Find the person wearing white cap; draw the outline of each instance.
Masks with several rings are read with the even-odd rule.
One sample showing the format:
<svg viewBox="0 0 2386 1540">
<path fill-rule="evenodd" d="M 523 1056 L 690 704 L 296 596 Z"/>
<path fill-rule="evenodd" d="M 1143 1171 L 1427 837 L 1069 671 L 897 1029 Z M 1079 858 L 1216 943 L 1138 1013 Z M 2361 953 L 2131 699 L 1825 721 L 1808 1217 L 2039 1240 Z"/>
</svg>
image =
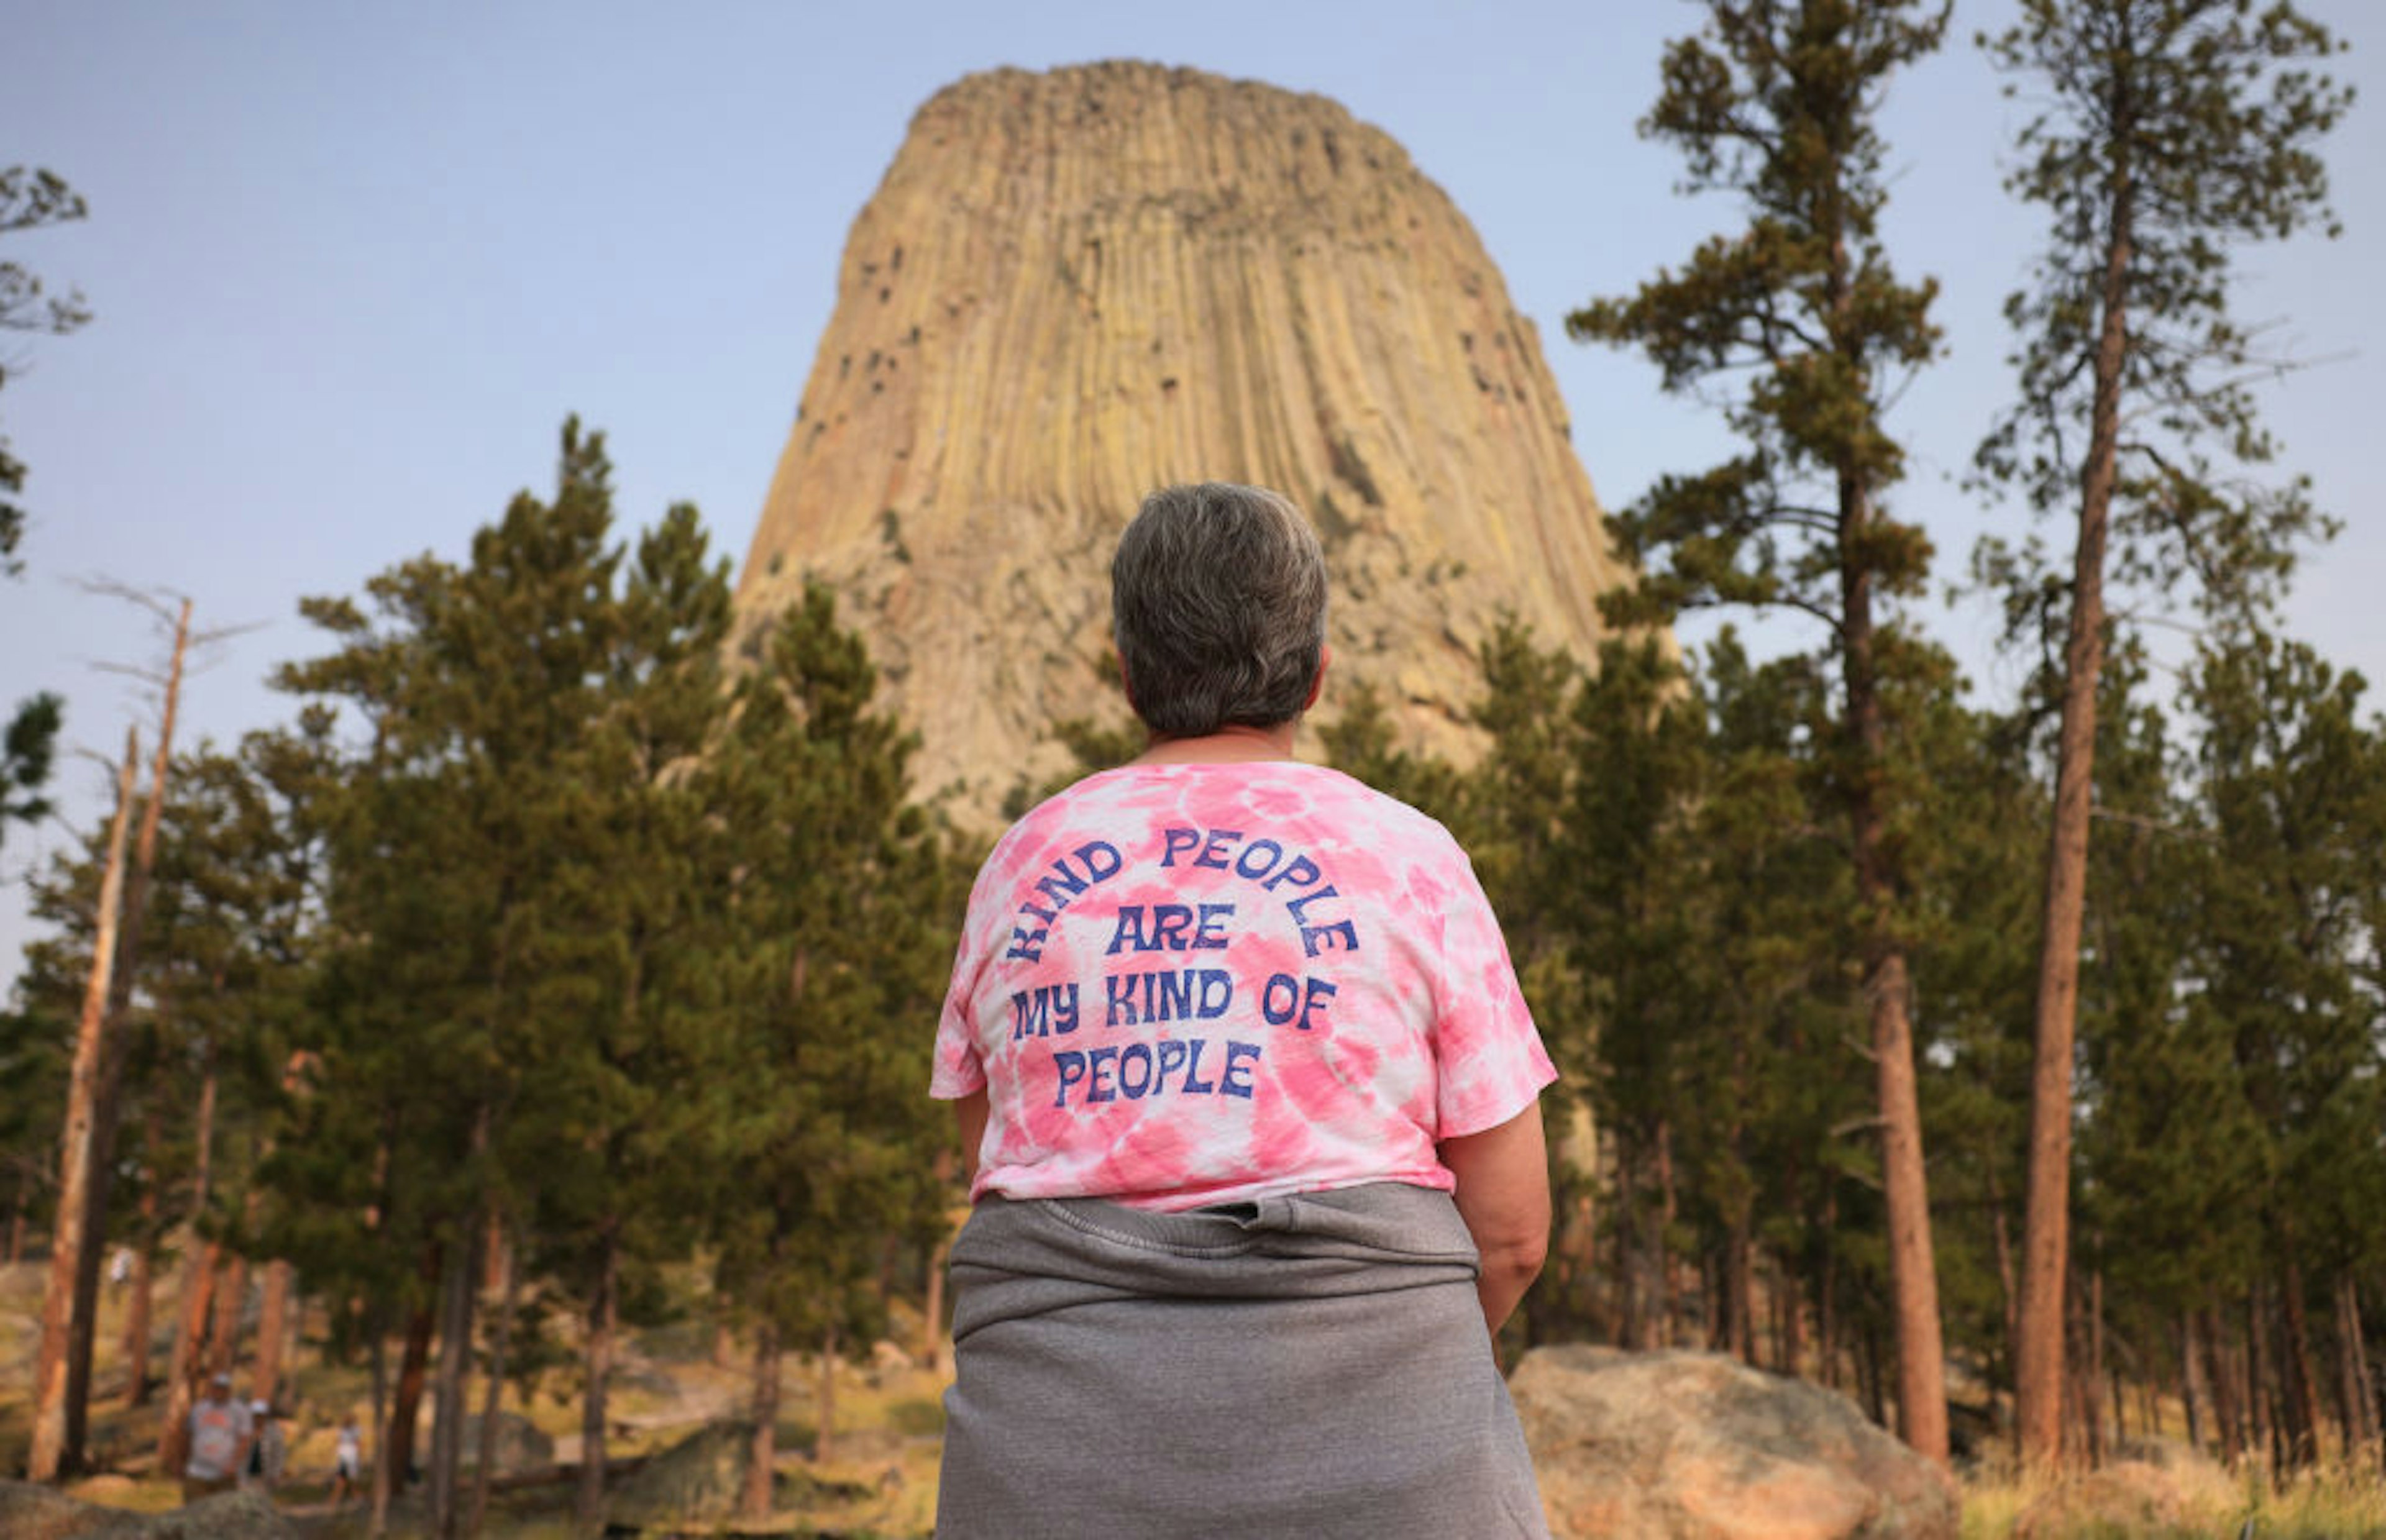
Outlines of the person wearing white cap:
<svg viewBox="0 0 2386 1540">
<path fill-rule="evenodd" d="M 186 1502 L 232 1489 L 247 1457 L 256 1430 L 251 1409 L 232 1397 L 230 1375 L 219 1372 L 211 1377 L 205 1396 L 193 1406 L 189 1420 L 189 1456 L 182 1476 L 182 1498 Z"/>
<path fill-rule="evenodd" d="M 245 1489 L 254 1487 L 270 1494 L 282 1472 L 285 1449 L 283 1432 L 269 1401 L 258 1397 L 248 1404 L 254 1433 L 240 1469 L 240 1485 Z"/>
</svg>

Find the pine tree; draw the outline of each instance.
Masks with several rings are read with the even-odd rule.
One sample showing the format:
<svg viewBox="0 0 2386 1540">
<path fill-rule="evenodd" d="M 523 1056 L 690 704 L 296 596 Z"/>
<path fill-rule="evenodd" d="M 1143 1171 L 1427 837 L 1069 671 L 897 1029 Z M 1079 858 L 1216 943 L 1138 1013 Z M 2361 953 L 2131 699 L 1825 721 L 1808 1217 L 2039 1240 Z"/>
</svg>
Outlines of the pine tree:
<svg viewBox="0 0 2386 1540">
<path fill-rule="evenodd" d="M 2300 484 L 2248 492 L 2221 485 L 2205 445 L 2242 461 L 2267 461 L 2275 449 L 2257 423 L 2248 378 L 2262 362 L 2255 337 L 2229 316 L 2232 244 L 2288 235 L 2325 216 L 2326 176 L 2316 147 L 2351 97 L 2304 64 L 2337 51 L 2329 33 L 2284 3 L 2255 9 L 2250 0 L 2024 0 L 2021 21 L 1988 44 L 1993 61 L 2051 104 L 2022 130 L 2011 191 L 2049 214 L 2049 237 L 2031 281 L 2005 307 L 2020 340 L 2017 405 L 1981 450 L 1983 468 L 2021 489 L 2037 509 L 2078 508 L 2062 668 L 2064 692 L 2037 985 L 2027 1236 L 2017 1346 L 2019 1443 L 2026 1461 L 2060 1459 L 2073 1050 L 2099 688 L 2108 620 L 2106 567 L 2159 591 L 2201 581 L 2212 596 L 2232 604 L 2258 595 L 2317 522 Z"/>
<path fill-rule="evenodd" d="M 935 1018 L 949 961 L 949 934 L 965 884 L 939 833 L 907 799 L 911 739 L 870 703 L 878 677 L 859 637 L 837 625 L 829 592 L 812 585 L 767 633 L 737 687 L 733 725 L 706 769 L 731 901 L 718 952 L 705 960 L 729 1020 L 710 1073 L 708 1155 L 722 1175 L 715 1234 L 721 1286 L 758 1330 L 748 1511 L 767 1508 L 781 1354 L 795 1342 L 817 1345 L 825 1390 L 839 1345 L 879 1328 L 878 1277 L 889 1237 L 933 1246 L 949 1199 L 935 1168 L 950 1137 L 949 1121 L 923 1096 L 930 1034 L 913 1028 Z M 834 1408 L 818 1408 L 821 1448 L 833 1437 Z"/>
<path fill-rule="evenodd" d="M 1646 568 L 1638 590 L 1606 606 L 1613 620 L 1668 620 L 1684 608 L 1722 603 L 1792 607 L 1827 626 L 1841 698 L 1834 785 L 1850 836 L 1858 969 L 1876 1065 L 1897 1348 L 1899 1431 L 1935 1460 L 1948 1458 L 1941 1340 L 1901 909 L 1905 879 L 1884 795 L 1894 600 L 1919 591 L 1930 552 L 1921 532 L 1890 517 L 1883 497 L 1903 473 L 1903 456 L 1882 421 L 1896 378 L 1936 354 L 1939 334 L 1927 317 L 1935 285 L 1899 283 L 1878 242 L 1883 144 L 1872 124 L 1887 80 L 1939 45 L 1946 17 L 1907 0 L 1710 1 L 1708 31 L 1668 48 L 1663 94 L 1641 128 L 1684 150 L 1689 189 L 1736 192 L 1751 209 L 1745 231 L 1702 244 L 1682 271 L 1663 273 L 1629 298 L 1598 301 L 1568 318 L 1575 337 L 1642 347 L 1662 369 L 1667 390 L 1686 390 L 1724 372 L 1752 381 L 1726 416 L 1748 449 L 1704 474 L 1666 476 L 1614 523 L 1623 547 Z"/>
</svg>

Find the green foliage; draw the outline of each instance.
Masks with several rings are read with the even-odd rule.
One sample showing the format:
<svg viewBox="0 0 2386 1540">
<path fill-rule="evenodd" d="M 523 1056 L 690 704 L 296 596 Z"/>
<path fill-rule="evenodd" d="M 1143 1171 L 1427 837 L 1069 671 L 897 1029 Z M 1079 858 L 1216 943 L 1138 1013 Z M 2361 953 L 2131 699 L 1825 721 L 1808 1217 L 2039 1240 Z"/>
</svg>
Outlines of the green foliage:
<svg viewBox="0 0 2386 1540">
<path fill-rule="evenodd" d="M 33 823 L 47 816 L 52 805 L 40 794 L 53 769 L 57 736 L 62 721 L 63 701 L 58 695 L 44 691 L 19 704 L 0 740 L 0 841 L 4 841 L 9 821 Z"/>
<path fill-rule="evenodd" d="M 1664 59 L 1663 94 L 1639 128 L 1684 151 L 1687 192 L 1735 192 L 1751 214 L 1744 231 L 1702 243 L 1680 272 L 1664 271 L 1629 297 L 1597 300 L 1566 318 L 1575 339 L 1640 347 L 1660 369 L 1667 392 L 1691 391 L 1720 373 L 1746 379 L 1746 391 L 1723 407 L 1745 451 L 1708 471 L 1666 476 L 1610 524 L 1621 549 L 1647 569 L 1639 587 L 1601 597 L 1602 608 L 1615 623 L 1664 622 L 1685 608 L 1718 604 L 1790 605 L 1841 628 L 1847 584 L 1861 580 L 1892 595 L 1919 591 L 1930 551 L 1918 528 L 1887 518 L 1871 500 L 1903 475 L 1903 454 L 1881 423 L 1893 376 L 1936 356 L 1940 333 L 1927 316 L 1937 284 L 1898 282 L 1877 241 L 1883 145 L 1871 121 L 1882 79 L 1939 46 L 1946 19 L 1910 0 L 1813 0 L 1796 6 L 1714 2 L 1706 33 L 1673 43 Z"/>
<path fill-rule="evenodd" d="M 89 321 L 90 309 L 78 291 L 51 294 L 38 275 L 14 260 L 0 260 L 0 331 L 66 334 Z M 80 219 L 88 214 L 84 199 L 56 173 L 19 165 L 0 169 L 0 236 Z M 27 468 L 9 452 L 6 437 L 0 435 L 0 574 L 19 575 L 23 563 L 15 555 L 25 529 L 26 510 L 14 500 L 23 484 Z M 11 363 L 0 363 L 0 385 L 5 385 Z"/>
<path fill-rule="evenodd" d="M 2290 364 L 2229 312 L 2238 244 L 2289 236 L 2316 223 L 2334 234 L 2318 142 L 2350 106 L 2353 92 L 2310 68 L 2344 46 L 2288 3 L 2255 7 L 2247 0 L 2025 0 L 2020 21 L 1981 44 L 2013 80 L 2006 91 L 2045 104 L 2021 131 L 2008 191 L 2045 210 L 2048 232 L 2027 286 L 2009 296 L 2004 310 L 2018 337 L 2016 397 L 1978 455 L 1982 472 L 2047 511 L 2077 502 L 2100 407 L 2119 419 L 2111 535 L 2116 577 L 2158 596 L 2183 586 L 2225 611 L 2275 601 L 2300 541 L 2327 530 L 2300 479 L 2267 487 L 2223 475 L 2212 451 L 2247 465 L 2272 461 L 2278 446 L 2258 422 L 2254 384 Z M 2038 554 L 1991 546 L 1982 570 L 2017 595 L 2053 588 Z"/>
<path fill-rule="evenodd" d="M 966 877 L 938 830 L 907 799 L 912 739 L 871 705 L 878 676 L 859 636 L 837 625 L 830 593 L 811 584 L 769 632 L 760 666 L 739 679 L 728 730 L 701 774 L 720 815 L 716 833 L 728 904 L 713 948 L 701 958 L 723 1008 L 723 1028 L 710 1043 L 705 1080 L 720 1101 L 700 1146 L 721 1183 L 712 1232 L 722 1287 L 751 1318 L 772 1321 L 787 1340 L 814 1340 L 828 1330 L 860 1337 L 882 1329 L 877 1282 L 890 1237 L 931 1246 L 949 1198 L 943 1173 L 952 1133 L 947 1115 L 925 1097 L 930 1045 Z"/>
</svg>

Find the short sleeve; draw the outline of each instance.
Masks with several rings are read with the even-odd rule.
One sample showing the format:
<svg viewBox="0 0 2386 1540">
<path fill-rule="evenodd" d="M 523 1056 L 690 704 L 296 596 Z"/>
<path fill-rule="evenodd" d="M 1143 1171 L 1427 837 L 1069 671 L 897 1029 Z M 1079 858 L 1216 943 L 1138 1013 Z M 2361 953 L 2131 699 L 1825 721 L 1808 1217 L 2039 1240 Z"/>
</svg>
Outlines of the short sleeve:
<svg viewBox="0 0 2386 1540">
<path fill-rule="evenodd" d="M 1497 920 L 1467 858 L 1452 843 L 1449 900 L 1444 908 L 1438 970 L 1434 1047 L 1437 1079 L 1437 1138 L 1461 1137 L 1499 1126 L 1525 1110 L 1558 1075 L 1531 1017 Z"/>
<path fill-rule="evenodd" d="M 986 1077 L 975 1041 L 972 1007 L 979 968 L 965 930 L 938 1022 L 929 1095 L 938 1100 L 955 1100 L 970 1096 L 986 1085 Z"/>
<path fill-rule="evenodd" d="M 988 958 L 986 908 L 996 864 L 995 856 L 990 856 L 973 882 L 937 1027 L 929 1092 L 932 1099 L 957 1100 L 973 1094 L 986 1085 L 987 1079 L 976 1042 L 973 1004 L 980 979 Z"/>
</svg>

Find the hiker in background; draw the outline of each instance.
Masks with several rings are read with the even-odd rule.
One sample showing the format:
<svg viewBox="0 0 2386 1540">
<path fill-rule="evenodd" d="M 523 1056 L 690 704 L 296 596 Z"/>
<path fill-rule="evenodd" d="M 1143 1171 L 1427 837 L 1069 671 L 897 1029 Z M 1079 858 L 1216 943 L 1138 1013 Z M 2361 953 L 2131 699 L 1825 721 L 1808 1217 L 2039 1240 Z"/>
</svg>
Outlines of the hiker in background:
<svg viewBox="0 0 2386 1540">
<path fill-rule="evenodd" d="M 357 1418 L 352 1410 L 345 1414 L 336 1436 L 334 1450 L 334 1473 L 330 1494 L 330 1506 L 336 1512 L 350 1496 L 361 1494 L 361 1441 Z"/>
<path fill-rule="evenodd" d="M 242 1462 L 240 1484 L 243 1489 L 257 1489 L 270 1494 L 280 1480 L 286 1453 L 285 1437 L 270 1402 L 262 1398 L 252 1401 L 249 1409 L 254 1431 L 245 1459 Z"/>
<path fill-rule="evenodd" d="M 211 1377 L 205 1396 L 194 1405 L 189 1415 L 189 1455 L 182 1476 L 182 1499 L 186 1503 L 232 1489 L 248 1458 L 255 1433 L 251 1409 L 232 1398 L 230 1375 L 219 1372 Z"/>
</svg>

